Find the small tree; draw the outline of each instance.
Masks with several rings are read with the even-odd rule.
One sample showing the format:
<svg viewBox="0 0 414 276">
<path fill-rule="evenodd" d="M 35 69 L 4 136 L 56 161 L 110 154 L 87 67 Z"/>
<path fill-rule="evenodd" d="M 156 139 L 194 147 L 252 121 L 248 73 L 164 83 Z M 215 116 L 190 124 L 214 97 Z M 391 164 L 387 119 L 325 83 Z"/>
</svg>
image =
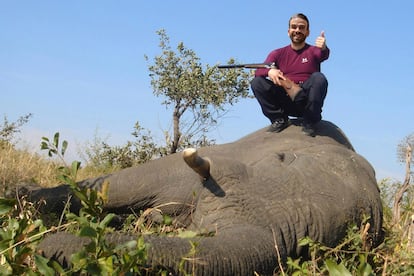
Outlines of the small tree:
<svg viewBox="0 0 414 276">
<path fill-rule="evenodd" d="M 4 116 L 3 122 L 0 126 L 0 145 L 3 143 L 12 143 L 13 139 L 15 138 L 15 134 L 19 133 L 21 130 L 20 128 L 29 121 L 30 117 L 32 117 L 32 113 L 28 113 L 27 115 L 21 116 L 14 122 L 10 122 L 7 117 L 8 116 Z"/>
<path fill-rule="evenodd" d="M 397 155 L 400 162 L 405 163 L 405 177 L 404 181 L 396 193 L 394 199 L 393 213 L 394 223 L 398 223 L 400 219 L 401 208 L 401 204 L 405 194 L 409 190 L 411 179 L 411 165 L 413 162 L 412 154 L 412 150 L 414 146 L 414 133 L 405 138 L 402 142 L 400 142 L 397 148 Z M 410 202 L 410 200 L 407 201 Z"/>
<path fill-rule="evenodd" d="M 414 192 L 413 187 L 411 184 L 412 176 L 411 165 L 414 161 L 412 157 L 412 152 L 414 145 L 414 133 L 404 138 L 398 145 L 397 150 L 397 154 L 399 161 L 405 164 L 405 177 L 403 183 L 400 184 L 397 189 L 394 197 L 393 208 L 393 217 L 392 221 L 393 225 L 393 231 L 398 233 L 398 244 L 394 247 L 400 249 L 394 251 L 394 255 L 404 257 L 408 256 L 412 258 L 412 253 L 414 249 Z M 406 252 L 411 252 L 408 254 L 403 254 Z M 398 263 L 403 263 L 400 259 Z M 409 260 L 408 262 L 412 264 L 413 262 Z"/>
<path fill-rule="evenodd" d="M 162 104 L 173 107 L 172 117 L 173 125 L 173 135 L 166 135 L 172 142 L 167 141 L 170 153 L 176 152 L 184 141 L 206 141 L 206 134 L 218 121 L 226 112 L 225 106 L 229 104 L 232 105 L 242 98 L 248 97 L 249 79 L 249 74 L 241 69 L 229 70 L 220 70 L 215 66 L 207 65 L 204 69 L 199 58 L 193 50 L 186 48 L 182 41 L 177 45 L 176 52 L 171 48 L 169 38 L 164 30 L 160 30 L 156 32 L 160 38 L 160 46 L 162 53 L 154 58 L 154 63 L 148 66 L 150 73 L 152 87 L 156 96 L 164 96 L 165 99 Z M 228 63 L 235 63 L 234 59 L 230 59 Z M 185 116 L 188 112 L 191 116 Z M 145 57 L 148 62 L 148 56 Z"/>
</svg>

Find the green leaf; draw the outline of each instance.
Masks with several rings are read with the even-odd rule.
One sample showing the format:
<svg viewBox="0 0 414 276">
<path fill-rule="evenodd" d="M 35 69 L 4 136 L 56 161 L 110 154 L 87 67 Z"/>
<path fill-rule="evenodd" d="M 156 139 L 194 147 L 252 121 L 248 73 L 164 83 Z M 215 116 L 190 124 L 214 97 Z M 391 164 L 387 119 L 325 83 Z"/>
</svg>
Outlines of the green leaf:
<svg viewBox="0 0 414 276">
<path fill-rule="evenodd" d="M 73 220 L 78 222 L 79 224 L 84 225 L 88 225 L 89 223 L 88 218 L 87 218 L 83 216 L 79 216 L 73 213 L 68 213 L 67 212 L 66 217 L 68 220 Z"/>
<path fill-rule="evenodd" d="M 87 259 L 87 255 L 85 251 L 83 250 L 80 251 L 75 253 L 71 255 L 71 262 L 73 265 L 74 272 L 75 271 L 77 271 L 83 268 L 85 268 L 88 262 Z"/>
<path fill-rule="evenodd" d="M 325 262 L 327 268 L 330 276 L 352 276 L 352 275 L 342 263 L 338 264 L 332 260 L 328 259 Z"/>
<path fill-rule="evenodd" d="M 163 214 L 163 220 L 164 224 L 168 226 L 172 224 L 173 220 L 174 219 L 170 218 L 172 217 L 166 214 Z"/>
<path fill-rule="evenodd" d="M 132 250 L 137 247 L 137 241 L 135 240 L 132 240 L 128 241 L 124 243 L 116 245 L 115 249 L 113 250 L 120 250 L 125 248 L 129 248 L 127 249 Z"/>
<path fill-rule="evenodd" d="M 54 149 L 49 149 L 48 156 L 50 157 L 54 156 L 52 155 L 57 153 L 58 152 Z"/>
<path fill-rule="evenodd" d="M 181 238 L 192 238 L 197 236 L 197 233 L 193 231 L 191 231 L 185 230 L 187 231 L 179 231 L 178 235 L 177 236 Z"/>
<path fill-rule="evenodd" d="M 17 203 L 15 199 L 12 199 L 0 198 L 0 215 L 3 215 L 8 213 L 12 210 L 16 203 Z"/>
<path fill-rule="evenodd" d="M 71 177 L 72 175 L 74 182 L 76 179 L 76 177 L 81 164 L 81 162 L 77 161 L 73 161 L 71 165 Z"/>
<path fill-rule="evenodd" d="M 56 132 L 54 136 L 54 144 L 53 144 L 57 149 L 59 146 L 59 136 L 60 136 L 59 132 Z"/>
<path fill-rule="evenodd" d="M 61 154 L 63 157 L 65 153 L 68 146 L 68 143 L 65 139 L 62 144 Z"/>
<path fill-rule="evenodd" d="M 35 263 L 37 268 L 42 275 L 49 276 L 54 276 L 55 274 L 54 269 L 48 266 L 48 259 L 36 254 L 34 257 L 35 257 Z"/>
<path fill-rule="evenodd" d="M 99 269 L 100 267 L 99 271 L 101 275 L 114 275 L 114 265 L 113 261 L 114 261 L 112 257 L 103 257 L 98 259 Z"/>
<path fill-rule="evenodd" d="M 311 245 L 313 242 L 313 240 L 308 237 L 303 237 L 305 238 L 300 239 L 299 244 L 299 246 L 304 246 Z"/>
<path fill-rule="evenodd" d="M 289 266 L 290 267 L 297 269 L 301 269 L 301 266 L 299 265 L 300 261 L 300 258 L 298 259 L 293 260 L 291 257 L 288 257 L 287 263 Z"/>
<path fill-rule="evenodd" d="M 0 275 L 12 275 L 13 270 L 9 263 L 7 262 L 0 264 Z"/>
<path fill-rule="evenodd" d="M 41 142 L 41 150 L 45 150 L 49 148 L 49 146 L 47 142 Z M 44 136 L 43 138 L 45 138 Z"/>
<path fill-rule="evenodd" d="M 79 236 L 84 237 L 91 237 L 93 238 L 97 236 L 97 233 L 95 229 L 89 226 L 85 226 L 81 228 L 79 232 Z"/>
<path fill-rule="evenodd" d="M 64 183 L 70 184 L 71 180 L 70 177 L 69 177 L 65 175 L 59 175 L 57 176 L 58 180 L 59 180 Z"/>
<path fill-rule="evenodd" d="M 84 195 L 86 194 L 75 189 L 73 189 L 73 191 L 74 195 L 80 199 L 81 201 L 85 203 L 88 202 L 88 199 L 86 195 Z"/>
<path fill-rule="evenodd" d="M 114 217 L 116 215 L 112 213 L 109 214 L 108 213 L 105 217 L 99 224 L 100 229 L 104 229 L 110 222 Z"/>
<path fill-rule="evenodd" d="M 54 260 L 50 260 L 49 263 L 52 268 L 53 266 L 54 272 L 55 270 L 55 275 L 66 275 L 65 271 L 62 266 L 58 262 Z"/>
<path fill-rule="evenodd" d="M 362 254 L 359 255 L 360 264 L 358 267 L 358 269 L 359 275 L 364 276 L 368 276 L 375 275 L 371 266 L 367 261 L 366 258 L 366 256 Z"/>
</svg>

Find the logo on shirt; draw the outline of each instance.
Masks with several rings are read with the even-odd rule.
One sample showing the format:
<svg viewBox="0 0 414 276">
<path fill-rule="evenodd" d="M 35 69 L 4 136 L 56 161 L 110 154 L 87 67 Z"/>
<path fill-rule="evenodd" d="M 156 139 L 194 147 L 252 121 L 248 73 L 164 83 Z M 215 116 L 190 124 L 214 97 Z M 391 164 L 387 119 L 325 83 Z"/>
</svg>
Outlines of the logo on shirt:
<svg viewBox="0 0 414 276">
<path fill-rule="evenodd" d="M 309 60 L 305 57 L 303 58 L 302 59 L 302 63 L 307 63 L 308 61 Z"/>
</svg>

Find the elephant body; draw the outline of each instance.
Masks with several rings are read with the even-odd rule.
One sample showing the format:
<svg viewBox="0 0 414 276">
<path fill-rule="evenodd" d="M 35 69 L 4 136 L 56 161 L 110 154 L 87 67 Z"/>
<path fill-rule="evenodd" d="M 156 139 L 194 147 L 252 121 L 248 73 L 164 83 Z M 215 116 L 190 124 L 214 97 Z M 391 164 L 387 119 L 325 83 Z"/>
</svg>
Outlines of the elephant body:
<svg viewBox="0 0 414 276">
<path fill-rule="evenodd" d="M 381 240 L 382 206 L 373 168 L 364 158 L 355 152 L 351 144 L 339 128 L 330 122 L 324 121 L 318 123 L 317 137 L 309 137 L 302 134 L 298 121 L 292 125 L 280 133 L 271 133 L 261 129 L 234 142 L 197 149 L 197 153 L 208 166 L 206 170 L 198 170 L 196 165 L 187 165 L 181 153 L 173 154 L 133 168 L 129 168 L 110 175 L 84 181 L 78 184 L 99 189 L 105 180 L 109 183 L 108 201 L 104 207 L 109 212 L 124 214 L 155 207 L 174 218 L 176 224 L 189 230 L 215 233 L 211 236 L 202 236 L 189 239 L 148 235 L 144 238 L 150 245 L 148 253 L 148 266 L 168 268 L 173 274 L 179 274 L 178 263 L 190 250 L 190 240 L 197 241 L 196 263 L 186 265 L 188 271 L 195 269 L 197 275 L 253 275 L 255 271 L 260 275 L 271 275 L 290 257 L 306 256 L 306 250 L 298 245 L 300 239 L 307 236 L 328 246 L 336 246 L 345 235 L 350 223 L 360 224 L 364 216 L 369 216 L 371 238 L 374 245 Z M 65 233 L 56 233 L 45 238 L 39 246 L 45 256 L 57 258 L 61 262 L 69 262 L 70 254 L 76 252 L 87 240 Z M 45 198 L 48 210 L 58 212 L 63 206 L 61 202 L 71 192 L 67 185 L 62 185 L 54 188 L 42 189 L 32 192 L 32 199 Z M 108 239 L 118 242 L 134 239 L 135 235 L 114 233 Z M 72 209 L 79 208 L 79 202 L 72 201 Z"/>
</svg>

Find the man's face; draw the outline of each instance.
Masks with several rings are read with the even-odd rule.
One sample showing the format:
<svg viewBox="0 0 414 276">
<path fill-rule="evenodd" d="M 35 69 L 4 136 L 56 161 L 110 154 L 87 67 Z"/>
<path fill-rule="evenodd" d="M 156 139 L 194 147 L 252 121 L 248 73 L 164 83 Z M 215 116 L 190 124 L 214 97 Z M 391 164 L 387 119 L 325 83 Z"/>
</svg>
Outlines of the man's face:
<svg viewBox="0 0 414 276">
<path fill-rule="evenodd" d="M 288 34 L 293 44 L 302 44 L 306 39 L 309 34 L 308 25 L 306 21 L 300 18 L 291 18 L 289 25 Z"/>
</svg>

